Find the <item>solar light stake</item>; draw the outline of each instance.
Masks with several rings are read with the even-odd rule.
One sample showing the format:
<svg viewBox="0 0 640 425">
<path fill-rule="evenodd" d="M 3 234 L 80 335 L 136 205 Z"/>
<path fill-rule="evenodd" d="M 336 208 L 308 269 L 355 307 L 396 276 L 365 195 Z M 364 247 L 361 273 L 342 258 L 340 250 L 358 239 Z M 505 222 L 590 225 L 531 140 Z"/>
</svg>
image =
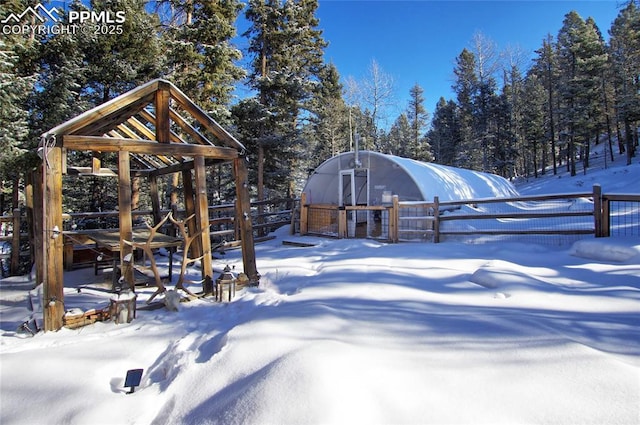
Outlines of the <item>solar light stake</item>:
<svg viewBox="0 0 640 425">
<path fill-rule="evenodd" d="M 143 369 L 131 369 L 133 370 L 128 370 L 126 375 L 125 382 L 124 386 L 131 388 L 127 394 L 134 393 L 135 387 L 140 385 L 141 379 L 143 373 Z"/>
</svg>

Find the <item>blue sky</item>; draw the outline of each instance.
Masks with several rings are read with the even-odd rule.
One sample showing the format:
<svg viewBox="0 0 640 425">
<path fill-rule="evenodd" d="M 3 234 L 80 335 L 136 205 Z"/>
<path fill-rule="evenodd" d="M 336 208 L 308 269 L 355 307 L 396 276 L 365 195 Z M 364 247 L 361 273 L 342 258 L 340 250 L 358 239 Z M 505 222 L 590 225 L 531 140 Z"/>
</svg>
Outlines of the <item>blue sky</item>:
<svg viewBox="0 0 640 425">
<path fill-rule="evenodd" d="M 592 16 L 607 40 L 609 27 L 619 12 L 620 2 L 615 0 L 601 1 L 393 1 L 363 1 L 320 0 L 317 14 L 324 39 L 330 43 L 326 51 L 326 60 L 334 63 L 343 79 L 351 76 L 357 80 L 365 78 L 371 63 L 374 59 L 385 73 L 393 77 L 397 101 L 396 113 L 406 107 L 410 88 L 417 83 L 425 90 L 425 105 L 431 114 L 440 96 L 450 99 L 454 97 L 451 87 L 455 59 L 465 47 L 470 48 L 474 34 L 479 32 L 496 43 L 499 51 L 510 45 L 518 47 L 533 57 L 533 51 L 541 47 L 543 39 L 550 33 L 555 37 L 560 29 L 565 15 L 573 9 L 585 19 Z M 530 61 L 526 61 L 525 67 L 529 67 Z"/>
<path fill-rule="evenodd" d="M 393 120 L 407 106 L 410 88 L 417 83 L 424 89 L 427 109 L 431 113 L 440 97 L 453 98 L 452 85 L 455 59 L 465 47 L 471 48 L 474 34 L 481 33 L 496 43 L 499 51 L 509 46 L 518 46 L 532 58 L 547 34 L 557 35 L 566 14 L 574 9 L 584 18 L 593 17 L 605 37 L 624 0 L 584 0 L 580 1 L 508 0 L 491 1 L 479 0 L 416 0 L 408 1 L 386 0 L 320 0 L 316 15 L 319 19 L 324 39 L 329 42 L 325 55 L 326 60 L 335 64 L 343 80 L 349 77 L 360 80 L 366 77 L 372 61 L 376 61 L 382 70 L 394 79 L 396 108 L 387 112 Z M 67 9 L 70 0 L 42 2 L 47 5 Z M 237 25 L 239 36 L 248 27 L 242 11 Z M 240 36 L 234 40 L 238 48 L 246 50 L 248 41 Z M 250 95 L 250 89 L 238 87 L 236 94 L 240 97 Z M 529 59 L 523 67 L 530 65 Z"/>
</svg>

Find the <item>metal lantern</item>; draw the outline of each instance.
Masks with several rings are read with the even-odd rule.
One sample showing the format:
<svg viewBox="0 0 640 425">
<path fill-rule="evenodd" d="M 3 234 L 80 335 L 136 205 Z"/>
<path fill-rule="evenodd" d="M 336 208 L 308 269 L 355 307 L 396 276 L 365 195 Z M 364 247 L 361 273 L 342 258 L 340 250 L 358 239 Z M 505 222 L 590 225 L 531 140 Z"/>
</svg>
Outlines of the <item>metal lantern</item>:
<svg viewBox="0 0 640 425">
<path fill-rule="evenodd" d="M 227 265 L 222 272 L 215 282 L 216 284 L 216 300 L 221 302 L 227 300 L 230 302 L 235 295 L 235 289 L 237 281 L 236 275 L 232 272 L 231 268 Z"/>
</svg>

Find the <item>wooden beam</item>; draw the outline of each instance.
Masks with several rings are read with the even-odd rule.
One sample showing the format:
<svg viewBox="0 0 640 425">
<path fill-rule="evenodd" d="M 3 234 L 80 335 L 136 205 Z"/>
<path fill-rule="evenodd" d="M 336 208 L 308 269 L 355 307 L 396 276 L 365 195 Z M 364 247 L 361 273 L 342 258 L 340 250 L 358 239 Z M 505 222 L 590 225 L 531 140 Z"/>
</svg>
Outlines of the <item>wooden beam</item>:
<svg viewBox="0 0 640 425">
<path fill-rule="evenodd" d="M 239 208 L 236 209 L 236 222 L 239 222 L 240 237 L 242 241 L 242 250 L 244 271 L 252 285 L 258 285 L 260 276 L 257 270 L 253 232 L 251 216 L 251 209 L 248 182 L 248 171 L 246 165 L 246 160 L 243 156 L 234 160 L 234 171 L 237 201 Z"/>
<path fill-rule="evenodd" d="M 102 168 L 101 165 L 101 161 L 100 157 L 97 156 L 95 152 L 94 153 L 93 157 L 92 155 L 92 160 L 91 173 L 94 174 L 98 174 L 100 169 Z"/>
<path fill-rule="evenodd" d="M 209 219 L 208 204 L 206 184 L 206 174 L 204 156 L 197 156 L 194 158 L 195 172 L 195 211 L 197 228 L 202 229 L 201 240 L 201 244 L 203 256 L 201 264 L 203 277 L 206 281 L 213 282 L 212 258 L 211 247 Z"/>
<path fill-rule="evenodd" d="M 129 287 L 124 289 L 129 289 L 134 290 L 134 271 L 133 267 L 126 267 L 126 264 L 133 265 L 133 250 L 132 246 L 123 242 L 123 240 L 132 241 L 132 214 L 131 198 L 132 194 L 130 172 L 130 153 L 124 150 L 119 152 L 118 159 L 119 163 L 118 172 L 119 177 L 118 194 L 119 219 L 120 237 L 120 262 L 122 269 L 124 280 Z"/>
<path fill-rule="evenodd" d="M 138 131 L 142 134 L 142 136 L 147 138 L 143 140 L 153 140 L 157 138 L 156 134 L 155 134 L 148 128 L 142 123 L 134 117 L 132 117 L 126 122 L 131 125 Z M 156 155 L 160 161 L 166 165 L 175 163 L 165 155 Z M 135 139 L 139 139 L 139 136 L 133 136 L 129 138 Z"/>
<path fill-rule="evenodd" d="M 194 169 L 194 165 L 193 160 L 190 160 L 175 164 L 149 171 L 149 174 L 155 175 L 157 176 L 192 170 Z M 216 165 L 224 160 L 212 159 L 205 159 L 205 166 L 209 166 Z"/>
<path fill-rule="evenodd" d="M 158 90 L 155 94 L 155 110 L 156 112 L 155 117 L 156 139 L 159 143 L 170 143 L 170 125 L 169 110 L 170 96 L 169 89 L 164 84 L 160 84 Z"/>
<path fill-rule="evenodd" d="M 136 88 L 88 111 L 48 131 L 47 134 L 54 135 L 77 133 L 88 134 L 85 132 L 89 127 L 96 129 L 111 125 L 118 119 L 122 122 L 142 109 L 153 100 L 153 95 L 158 88 L 159 79 Z M 100 134 L 108 132 L 104 131 Z"/>
<path fill-rule="evenodd" d="M 108 168 L 101 168 L 95 169 L 91 167 L 83 167 L 67 166 L 67 175 L 88 175 L 103 176 L 116 177 L 118 173 Z"/>
<path fill-rule="evenodd" d="M 45 331 L 55 331 L 61 329 L 63 325 L 63 317 L 65 312 L 64 305 L 63 255 L 62 216 L 62 147 L 52 147 L 47 154 L 47 160 L 42 164 L 44 185 L 43 201 L 44 225 L 42 238 L 44 263 L 43 272 L 44 283 L 43 288 L 43 315 Z"/>
<path fill-rule="evenodd" d="M 190 161 L 186 161 L 178 163 L 168 166 L 154 170 L 150 174 L 158 176 L 163 175 L 172 174 L 178 172 L 182 172 L 186 170 L 192 170 L 194 167 L 193 162 L 191 159 Z"/>
<path fill-rule="evenodd" d="M 44 191 L 43 167 L 39 166 L 32 172 L 33 188 L 33 203 L 32 207 L 33 213 L 33 242 L 36 277 L 36 283 L 44 282 L 44 266 L 45 262 L 44 257 L 46 250 L 43 238 L 43 227 L 45 223 L 44 199 L 43 201 Z"/>
<path fill-rule="evenodd" d="M 133 116 L 143 109 L 153 101 L 153 93 L 144 98 L 129 104 L 125 105 L 119 110 L 114 111 L 105 116 L 95 117 L 88 123 L 80 129 L 73 131 L 73 134 L 82 135 L 101 135 L 106 133 L 116 127 L 121 123 L 126 121 L 129 117 Z"/>
<path fill-rule="evenodd" d="M 163 167 L 168 164 L 172 164 L 175 162 L 164 156 L 158 156 L 158 162 L 154 162 L 149 156 L 143 158 L 142 154 L 134 154 L 131 159 L 146 169 L 155 169 L 159 167 Z M 119 139 L 125 139 L 129 138 L 134 139 L 140 139 L 140 135 L 130 128 L 125 124 L 120 124 L 117 128 L 108 132 L 107 135 L 112 138 Z M 155 137 L 151 132 L 151 138 Z"/>
<path fill-rule="evenodd" d="M 158 224 L 162 220 L 160 196 L 159 191 L 158 185 L 157 176 L 152 174 L 153 175 L 149 175 L 150 191 L 150 198 L 152 206 L 152 211 L 154 222 L 154 226 Z"/>
<path fill-rule="evenodd" d="M 145 120 L 151 123 L 155 123 L 156 122 L 156 118 L 153 114 L 146 110 L 142 110 L 138 115 Z M 187 144 L 188 142 L 186 141 L 173 131 L 170 131 L 170 138 L 171 142 L 176 143 L 183 143 Z"/>
<path fill-rule="evenodd" d="M 172 108 L 170 108 L 170 116 L 172 120 L 190 136 L 197 142 L 201 144 L 214 145 L 214 144 L 204 136 L 196 129 L 189 123 L 176 111 Z"/>
<path fill-rule="evenodd" d="M 93 136 L 85 136 L 63 135 L 63 144 L 68 149 L 88 151 L 115 152 L 126 150 L 132 153 L 155 155 L 163 155 L 200 156 L 224 160 L 233 160 L 238 157 L 238 151 L 232 148 L 213 146 L 187 144 L 161 144 L 151 140 L 129 139 L 123 139 Z"/>
<path fill-rule="evenodd" d="M 131 117 L 125 122 L 130 125 L 142 135 L 145 140 L 156 140 L 156 134 L 152 130 L 147 127 L 135 117 Z M 140 139 L 140 136 L 129 136 L 129 138 L 136 139 Z"/>
<path fill-rule="evenodd" d="M 193 185 L 193 178 L 191 170 L 185 170 L 182 171 L 185 209 L 185 217 L 189 217 L 196 213 L 195 195 Z M 190 258 L 199 258 L 202 254 L 202 245 L 201 240 L 197 239 L 193 243 L 190 248 L 191 249 Z M 193 220 L 189 220 L 187 223 L 188 234 L 193 235 L 197 233 L 197 223 Z"/>
<path fill-rule="evenodd" d="M 111 137 L 123 138 L 125 138 L 119 135 L 118 135 L 117 131 L 122 133 L 128 138 L 136 139 L 140 139 L 140 135 L 127 126 L 125 123 L 123 123 L 116 127 L 116 131 L 114 131 L 110 132 Z"/>
<path fill-rule="evenodd" d="M 308 216 L 307 197 L 306 193 L 302 192 L 300 199 L 300 235 L 303 236 L 308 233 Z"/>
<path fill-rule="evenodd" d="M 173 99 L 185 110 L 190 114 L 217 138 L 227 146 L 243 151 L 246 149 L 243 145 L 201 109 L 188 98 L 187 96 L 174 86 L 170 86 L 170 92 Z"/>
</svg>

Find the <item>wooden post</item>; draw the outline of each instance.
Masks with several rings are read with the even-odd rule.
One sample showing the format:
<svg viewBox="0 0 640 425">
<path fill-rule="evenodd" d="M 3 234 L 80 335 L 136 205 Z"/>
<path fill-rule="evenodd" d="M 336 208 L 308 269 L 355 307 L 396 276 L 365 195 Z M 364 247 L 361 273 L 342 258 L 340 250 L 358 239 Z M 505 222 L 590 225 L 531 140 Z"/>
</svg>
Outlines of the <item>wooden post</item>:
<svg viewBox="0 0 640 425">
<path fill-rule="evenodd" d="M 344 207 L 339 207 L 338 210 L 338 238 L 348 238 L 347 221 L 347 215 L 346 211 Z"/>
<path fill-rule="evenodd" d="M 434 204 L 433 209 L 434 219 L 433 223 L 434 239 L 434 243 L 439 243 L 440 241 L 440 235 L 439 228 L 440 224 L 439 215 L 439 198 L 438 196 L 434 196 Z"/>
<path fill-rule="evenodd" d="M 34 181 L 36 173 L 34 172 L 25 172 L 25 187 L 26 209 L 26 214 L 30 251 L 30 256 L 31 264 L 35 264 L 35 255 L 36 251 L 35 247 L 38 246 L 35 241 L 36 223 L 39 221 L 34 219 Z M 41 180 L 35 180 L 36 182 Z"/>
<path fill-rule="evenodd" d="M 260 276 L 257 270 L 255 252 L 253 229 L 252 228 L 250 199 L 248 179 L 248 173 L 245 157 L 239 157 L 234 160 L 234 171 L 237 197 L 239 208 L 236 208 L 236 215 L 235 219 L 239 224 L 241 235 L 244 272 L 248 277 L 250 285 L 258 285 Z"/>
<path fill-rule="evenodd" d="M 238 219 L 239 215 L 242 210 L 242 206 L 240 202 L 240 199 L 236 197 L 234 204 L 234 212 L 233 210 L 234 218 L 233 222 L 234 226 L 234 240 L 238 241 L 242 241 L 242 236 L 241 221 L 243 220 Z"/>
<path fill-rule="evenodd" d="M 595 237 L 597 238 L 605 236 L 605 233 L 603 227 L 603 218 L 602 197 L 601 186 L 597 184 L 593 186 L 593 199 L 594 217 Z"/>
<path fill-rule="evenodd" d="M 193 177 L 190 169 L 182 170 L 182 176 L 184 191 L 185 213 L 185 219 L 196 213 L 195 196 L 193 185 Z M 199 258 L 202 254 L 202 242 L 199 238 L 194 240 L 190 247 L 190 253 L 184 253 L 189 254 L 190 258 Z M 197 224 L 195 220 L 188 220 L 187 225 L 188 234 L 193 235 L 197 233 Z M 173 218 L 178 219 L 178 216 Z M 208 217 L 208 211 L 207 213 L 207 219 Z"/>
<path fill-rule="evenodd" d="M 154 226 L 158 224 L 162 220 L 161 211 L 161 205 L 157 179 L 158 179 L 157 175 L 152 174 L 149 176 L 150 190 L 150 196 Z"/>
<path fill-rule="evenodd" d="M 195 183 L 195 204 L 196 224 L 198 229 L 202 229 L 202 233 L 200 238 L 203 257 L 201 261 L 202 267 L 202 273 L 203 279 L 211 278 L 213 280 L 212 258 L 208 207 L 208 203 L 206 185 L 206 174 L 204 157 L 200 155 L 194 157 Z"/>
<path fill-rule="evenodd" d="M 123 275 L 124 281 L 130 290 L 135 290 L 133 267 L 124 267 L 126 262 L 133 263 L 133 247 L 124 243 L 123 240 L 132 241 L 131 194 L 132 196 L 130 169 L 130 155 L 128 151 L 120 151 L 119 154 L 118 174 L 119 178 L 118 195 L 119 216 L 120 238 L 120 262 Z M 118 272 L 113 269 L 113 273 Z"/>
<path fill-rule="evenodd" d="M 307 197 L 306 193 L 302 192 L 300 199 L 300 235 L 303 236 L 308 233 L 308 214 Z"/>
<path fill-rule="evenodd" d="M 158 89 L 155 93 L 155 97 L 156 121 L 156 140 L 160 143 L 170 143 L 170 117 L 169 112 L 170 94 L 168 86 L 160 82 Z"/>
<path fill-rule="evenodd" d="M 56 331 L 62 328 L 64 311 L 63 251 L 62 222 L 62 148 L 57 146 L 48 149 L 46 153 L 46 160 L 42 163 L 43 171 L 44 189 L 43 198 L 44 226 L 42 234 L 42 244 L 44 251 L 43 258 L 44 262 L 43 273 L 43 319 L 45 331 Z"/>
<path fill-rule="evenodd" d="M 44 282 L 44 265 L 45 263 L 44 256 L 46 249 L 43 238 L 43 229 L 45 213 L 43 209 L 44 207 L 44 200 L 43 202 L 44 190 L 43 167 L 39 166 L 33 172 L 32 178 L 33 184 L 33 197 L 32 201 L 33 215 L 33 239 L 34 257 L 36 276 L 36 286 Z"/>
<path fill-rule="evenodd" d="M 389 219 L 390 223 L 390 238 L 393 243 L 399 243 L 399 200 L 398 195 L 393 195 L 392 200 L 392 206 Z"/>
<path fill-rule="evenodd" d="M 12 228 L 13 226 L 12 243 L 10 263 L 10 271 L 11 275 L 18 275 L 20 252 L 20 208 L 14 208 L 13 211 Z"/>
<path fill-rule="evenodd" d="M 91 170 L 92 174 L 96 175 L 99 174 L 102 164 L 100 157 L 96 156 L 99 154 L 97 152 L 93 152 L 92 155 L 92 165 Z"/>
<path fill-rule="evenodd" d="M 73 257 L 74 251 L 73 253 L 74 247 L 74 241 L 70 238 L 64 237 L 64 263 L 65 261 L 64 267 L 66 271 L 71 271 L 73 268 L 73 263 L 74 259 Z"/>
</svg>

